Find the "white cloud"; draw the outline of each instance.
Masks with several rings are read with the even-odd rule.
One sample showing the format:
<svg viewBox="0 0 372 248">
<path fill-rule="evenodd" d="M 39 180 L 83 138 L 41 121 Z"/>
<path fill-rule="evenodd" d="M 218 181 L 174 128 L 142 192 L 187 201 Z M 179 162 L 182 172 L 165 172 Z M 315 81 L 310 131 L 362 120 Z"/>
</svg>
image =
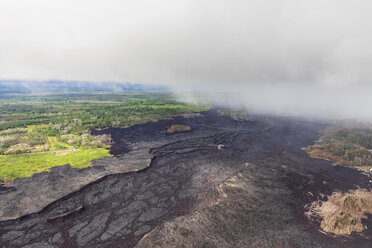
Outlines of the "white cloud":
<svg viewBox="0 0 372 248">
<path fill-rule="evenodd" d="M 231 89 L 252 91 L 262 89 L 270 96 L 272 89 L 283 89 L 290 93 L 293 87 L 304 96 L 309 87 L 334 95 L 335 89 L 355 89 L 349 92 L 359 92 L 360 88 L 371 90 L 372 70 L 372 32 L 372 2 L 367 0 L 224 0 L 162 0 L 154 1 L 136 0 L 130 1 L 114 0 L 1 0 L 0 5 L 0 78 L 35 79 L 58 79 L 104 81 L 110 80 L 127 82 L 167 84 L 177 87 Z M 275 97 L 264 104 L 248 103 L 274 109 L 283 105 Z M 304 112 L 320 110 L 307 105 L 297 109 Z M 341 108 L 348 108 L 343 106 L 340 94 L 334 96 L 333 102 L 339 102 Z M 287 104 L 296 105 L 297 98 L 290 99 Z"/>
</svg>

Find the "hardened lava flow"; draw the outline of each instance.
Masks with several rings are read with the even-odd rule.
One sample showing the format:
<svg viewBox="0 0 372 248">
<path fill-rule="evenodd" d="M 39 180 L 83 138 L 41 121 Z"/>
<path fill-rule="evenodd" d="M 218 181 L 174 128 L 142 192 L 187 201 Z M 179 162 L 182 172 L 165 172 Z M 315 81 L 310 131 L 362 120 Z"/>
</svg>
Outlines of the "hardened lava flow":
<svg viewBox="0 0 372 248">
<path fill-rule="evenodd" d="M 153 123 L 148 123 L 127 128 L 116 128 L 93 131 L 93 134 L 110 133 L 115 142 L 110 150 L 116 157 L 97 160 L 92 168 L 79 170 L 66 166 L 26 179 L 16 180 L 12 188 L 2 189 L 0 193 L 2 218 L 0 225 L 1 247 L 206 247 L 362 247 L 372 247 L 372 217 L 363 222 L 368 227 L 365 231 L 347 236 L 336 236 L 319 231 L 319 221 L 305 217 L 306 205 L 338 190 L 345 192 L 356 188 L 371 189 L 368 176 L 349 168 L 332 166 L 330 162 L 309 157 L 301 148 L 312 144 L 326 124 L 301 120 L 262 116 L 236 120 L 212 110 L 193 118 L 178 117 Z M 190 131 L 169 133 L 165 132 L 173 123 L 191 126 Z"/>
</svg>

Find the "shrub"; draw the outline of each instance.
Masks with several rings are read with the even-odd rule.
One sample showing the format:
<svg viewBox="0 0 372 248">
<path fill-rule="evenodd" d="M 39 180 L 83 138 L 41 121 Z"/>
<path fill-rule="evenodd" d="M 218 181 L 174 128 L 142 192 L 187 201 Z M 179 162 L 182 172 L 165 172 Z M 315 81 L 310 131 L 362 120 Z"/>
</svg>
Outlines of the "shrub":
<svg viewBox="0 0 372 248">
<path fill-rule="evenodd" d="M 5 154 L 14 154 L 29 153 L 33 151 L 33 146 L 32 148 L 29 144 L 21 143 L 9 147 L 4 153 Z"/>
</svg>

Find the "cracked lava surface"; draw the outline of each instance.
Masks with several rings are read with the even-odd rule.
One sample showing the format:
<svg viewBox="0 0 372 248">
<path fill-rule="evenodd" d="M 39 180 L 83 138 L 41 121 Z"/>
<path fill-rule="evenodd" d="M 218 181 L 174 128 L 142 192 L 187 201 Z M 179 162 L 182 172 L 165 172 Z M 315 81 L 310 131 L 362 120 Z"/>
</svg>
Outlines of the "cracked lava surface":
<svg viewBox="0 0 372 248">
<path fill-rule="evenodd" d="M 319 220 L 309 220 L 304 214 L 306 204 L 322 198 L 336 190 L 345 191 L 358 188 L 371 189 L 368 176 L 350 168 L 332 166 L 331 162 L 310 158 L 301 148 L 314 143 L 325 124 L 300 120 L 271 117 L 253 117 L 248 120 L 235 120 L 227 116 L 222 116 L 212 109 L 195 118 L 176 117 L 172 119 L 125 128 L 97 130 L 92 133 L 110 133 L 116 143 L 110 148 L 115 157 L 96 160 L 91 168 L 79 170 L 66 166 L 59 167 L 31 178 L 16 180 L 14 186 L 0 190 L 0 213 L 2 213 L 0 225 L 0 247 L 214 247 L 372 247 L 372 217 L 366 220 L 367 231 L 346 236 L 335 236 L 319 231 Z M 173 124 L 189 125 L 192 131 L 170 134 L 163 132 Z"/>
</svg>

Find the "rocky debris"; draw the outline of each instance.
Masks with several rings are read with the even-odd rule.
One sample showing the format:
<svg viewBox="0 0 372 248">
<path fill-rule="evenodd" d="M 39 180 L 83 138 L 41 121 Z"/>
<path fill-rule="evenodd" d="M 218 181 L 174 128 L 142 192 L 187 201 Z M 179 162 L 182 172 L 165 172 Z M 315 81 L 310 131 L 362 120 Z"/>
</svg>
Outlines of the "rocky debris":
<svg viewBox="0 0 372 248">
<path fill-rule="evenodd" d="M 103 176 L 51 203 L 38 212 L 18 219 L 0 222 L 0 247 L 7 247 L 111 247 L 342 247 L 370 247 L 371 237 L 370 228 L 359 234 L 344 238 L 330 236 L 319 232 L 317 222 L 312 223 L 304 215 L 304 206 L 337 189 L 346 190 L 369 185 L 368 177 L 355 170 L 332 166 L 329 162 L 310 158 L 301 148 L 313 143 L 323 125 L 315 123 L 277 118 L 261 117 L 256 120 L 237 120 L 208 111 L 201 117 L 186 119 L 179 117 L 174 119 L 140 125 L 124 129 L 107 129 L 96 133 L 110 133 L 115 143 L 113 149 L 130 146 L 129 153 L 98 162 L 93 168 L 114 166 L 111 172 L 127 166 L 142 156 L 138 149 L 145 149 L 151 160 L 144 168 L 136 170 L 133 164 L 130 171 Z M 192 126 L 192 131 L 167 135 L 160 132 L 174 123 Z M 24 199 L 25 195 L 13 195 L 19 199 Z M 224 144 L 224 149 L 215 149 L 220 144 Z M 39 177 L 45 179 L 48 172 Z M 115 167 L 115 159 L 120 160 Z"/>
<path fill-rule="evenodd" d="M 68 210 L 67 212 L 62 213 L 55 216 L 53 216 L 46 220 L 50 221 L 53 221 L 59 218 L 61 218 L 65 217 L 74 213 L 76 213 L 82 210 L 83 208 L 84 207 L 80 206 L 72 210 Z"/>
<path fill-rule="evenodd" d="M 136 247 L 178 247 L 179 243 L 184 247 L 273 247 L 277 244 L 281 247 L 297 247 L 290 246 L 290 242 L 299 244 L 297 240 L 305 239 L 310 243 L 312 238 L 304 236 L 301 230 L 285 200 L 290 193 L 284 185 L 277 181 L 273 183 L 270 174 L 275 170 L 274 174 L 280 174 L 270 162 L 244 165 L 241 170 L 220 185 L 220 200 L 208 208 L 195 212 L 191 215 L 178 217 L 155 228 L 137 243 Z M 276 186 L 275 192 L 270 187 Z"/>
<path fill-rule="evenodd" d="M 348 237 L 336 237 L 332 235 L 326 235 L 318 231 L 318 227 L 307 222 L 303 214 L 303 201 L 310 201 L 320 195 L 312 195 L 306 200 L 297 195 L 305 193 L 305 188 L 316 192 L 317 185 L 311 180 L 312 174 L 307 177 L 290 171 L 280 166 L 280 156 L 268 158 L 251 163 L 247 163 L 233 176 L 229 178 L 219 186 L 219 200 L 207 208 L 196 211 L 189 215 L 177 217 L 158 226 L 145 236 L 136 244 L 135 248 L 160 247 L 179 247 L 181 243 L 183 247 L 273 247 L 310 247 L 314 248 L 335 247 L 370 247 L 372 236 L 370 232 L 365 232 L 361 235 L 355 235 Z M 314 160 L 300 154 L 293 154 L 287 158 L 288 167 L 293 168 L 296 163 L 308 164 Z M 365 181 L 364 176 L 357 178 Z M 358 176 L 356 170 L 354 175 Z"/>
<path fill-rule="evenodd" d="M 69 236 L 72 237 L 76 238 L 77 244 L 81 247 L 85 246 L 85 245 L 97 236 L 102 233 L 103 229 L 104 229 L 110 213 L 106 212 L 107 213 L 102 213 L 94 217 L 91 222 L 83 226 L 81 226 L 79 222 L 76 227 L 75 226 L 69 230 Z"/>
</svg>

